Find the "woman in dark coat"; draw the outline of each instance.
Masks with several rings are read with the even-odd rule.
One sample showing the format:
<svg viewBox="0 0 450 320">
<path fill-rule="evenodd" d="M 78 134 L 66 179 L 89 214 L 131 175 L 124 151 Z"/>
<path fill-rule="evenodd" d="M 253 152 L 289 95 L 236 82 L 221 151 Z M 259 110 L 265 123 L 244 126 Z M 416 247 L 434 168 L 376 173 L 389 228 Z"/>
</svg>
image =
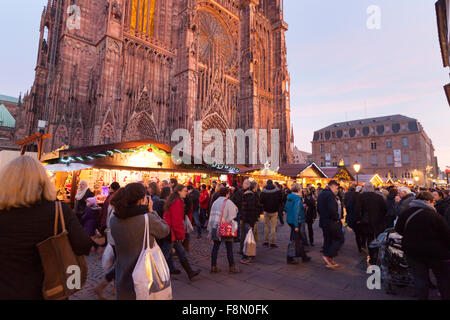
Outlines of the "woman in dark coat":
<svg viewBox="0 0 450 320">
<path fill-rule="evenodd" d="M 258 184 L 254 181 L 252 181 L 248 189 L 244 191 L 242 199 L 241 218 L 242 223 L 243 227 L 241 231 L 241 245 L 240 252 L 244 251 L 243 250 L 244 242 L 246 236 L 250 229 L 255 231 L 255 226 L 260 216 L 262 209 L 261 203 L 258 194 L 257 196 Z M 248 257 L 243 254 L 243 258 L 240 262 L 244 264 L 250 264 L 255 257 Z"/>
<path fill-rule="evenodd" d="M 367 246 L 381 233 L 386 229 L 385 223 L 387 210 L 386 203 L 382 196 L 374 191 L 372 184 L 369 184 L 364 187 L 364 191 L 361 196 L 361 207 L 362 223 L 366 223 L 368 227 L 366 235 L 367 239 Z M 375 264 L 375 260 L 376 250 L 374 250 L 369 247 L 370 264 Z"/>
<path fill-rule="evenodd" d="M 361 188 L 359 185 L 352 194 L 350 198 L 347 210 L 346 221 L 347 225 L 353 230 L 355 234 L 355 238 L 359 253 L 363 253 L 363 249 L 367 251 L 367 241 L 365 236 L 368 232 L 368 227 L 367 223 L 362 223 L 361 210 Z"/>
<path fill-rule="evenodd" d="M 429 270 L 431 269 L 436 278 L 438 287 L 443 300 L 450 300 L 450 270 L 449 266 L 450 256 L 450 228 L 441 215 L 439 215 L 433 205 L 434 200 L 432 194 L 428 192 L 421 192 L 415 200 L 411 201 L 409 209 L 403 211 L 399 218 L 395 228 L 398 233 L 403 236 L 402 243 L 402 248 L 405 253 L 409 264 L 412 268 L 417 295 L 419 299 L 424 300 L 428 298 L 429 286 Z"/>
<path fill-rule="evenodd" d="M 9 162 L 0 172 L 0 233 L 0 300 L 43 300 L 42 292 L 44 275 L 40 256 L 36 245 L 54 235 L 54 226 L 56 191 L 49 179 L 45 169 L 38 160 L 27 156 L 22 156 Z M 82 227 L 74 213 L 66 204 L 62 203 L 63 214 L 70 244 L 75 254 L 80 255 L 88 255 L 93 243 Z M 62 232 L 60 223 L 58 232 Z"/>
<path fill-rule="evenodd" d="M 437 212 L 438 213 L 442 216 L 444 217 L 446 212 L 450 205 L 450 198 L 445 198 L 444 194 L 442 191 L 438 190 L 433 192 L 433 196 L 435 201 L 435 208 Z"/>
<path fill-rule="evenodd" d="M 308 234 L 309 242 L 310 246 L 314 246 L 314 239 L 313 224 L 315 220 L 317 217 L 317 213 L 316 200 L 313 193 L 308 189 L 306 189 L 305 192 L 304 201 L 307 207 L 306 210 L 305 221 L 307 225 L 308 229 Z"/>
<path fill-rule="evenodd" d="M 115 194 L 111 201 L 111 205 L 114 209 L 114 216 L 111 217 L 111 232 L 115 243 L 116 257 L 116 263 L 115 270 L 116 274 L 117 296 L 117 300 L 136 300 L 136 295 L 134 289 L 134 284 L 132 276 L 137 261 L 142 250 L 142 246 L 145 226 L 145 215 L 147 215 L 149 220 L 150 243 L 153 243 L 154 239 L 164 238 L 169 234 L 170 230 L 167 224 L 152 209 L 153 204 L 150 197 L 146 197 L 146 189 L 141 183 L 132 183 L 121 189 Z"/>
<path fill-rule="evenodd" d="M 395 207 L 396 205 L 395 199 L 398 194 L 398 193 L 397 189 L 393 187 L 389 191 L 389 193 L 386 200 L 387 211 L 386 220 L 386 227 L 389 228 L 393 228 L 396 217 Z"/>
</svg>

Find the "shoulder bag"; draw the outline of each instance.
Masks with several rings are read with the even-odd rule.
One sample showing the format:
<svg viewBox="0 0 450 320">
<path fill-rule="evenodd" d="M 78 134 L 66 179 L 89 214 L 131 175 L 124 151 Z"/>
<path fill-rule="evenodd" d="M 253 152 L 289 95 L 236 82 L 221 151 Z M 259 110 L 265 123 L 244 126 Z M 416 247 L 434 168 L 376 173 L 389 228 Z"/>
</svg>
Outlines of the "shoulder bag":
<svg viewBox="0 0 450 320">
<path fill-rule="evenodd" d="M 66 229 L 65 224 L 62 207 L 60 202 L 56 200 L 55 205 L 54 235 L 41 243 L 37 244 L 37 248 L 39 252 L 44 273 L 43 292 L 44 299 L 49 300 L 63 300 L 80 290 L 86 281 L 88 268 L 84 256 L 78 256 L 74 253 L 68 238 L 68 233 Z M 59 217 L 61 222 L 62 232 L 58 235 L 58 221 Z"/>
</svg>

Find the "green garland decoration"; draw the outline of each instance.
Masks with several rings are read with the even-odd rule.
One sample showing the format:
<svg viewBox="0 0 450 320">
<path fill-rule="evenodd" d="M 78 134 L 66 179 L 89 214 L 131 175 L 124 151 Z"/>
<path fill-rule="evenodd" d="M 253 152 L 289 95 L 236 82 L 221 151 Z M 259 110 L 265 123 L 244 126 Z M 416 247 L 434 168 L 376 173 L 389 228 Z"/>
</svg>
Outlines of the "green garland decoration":
<svg viewBox="0 0 450 320">
<path fill-rule="evenodd" d="M 68 165 L 76 161 L 83 162 L 93 161 L 92 160 L 105 158 L 112 157 L 116 154 L 129 154 L 133 153 L 146 151 L 150 151 L 159 155 L 162 157 L 172 157 L 172 155 L 164 150 L 159 148 L 151 144 L 146 145 L 133 149 L 123 149 L 121 150 L 117 149 L 109 150 L 105 152 L 92 154 L 85 156 L 78 156 L 64 157 L 59 159 L 59 163 L 62 163 Z M 240 173 L 240 169 L 233 167 L 225 165 L 221 165 L 214 163 L 207 166 L 212 169 L 216 169 L 230 172 L 235 174 Z M 188 165 L 183 163 L 181 158 L 173 156 L 174 159 L 177 165 L 179 165 L 187 169 L 198 170 L 202 170 L 206 169 L 202 166 L 194 165 Z"/>
</svg>

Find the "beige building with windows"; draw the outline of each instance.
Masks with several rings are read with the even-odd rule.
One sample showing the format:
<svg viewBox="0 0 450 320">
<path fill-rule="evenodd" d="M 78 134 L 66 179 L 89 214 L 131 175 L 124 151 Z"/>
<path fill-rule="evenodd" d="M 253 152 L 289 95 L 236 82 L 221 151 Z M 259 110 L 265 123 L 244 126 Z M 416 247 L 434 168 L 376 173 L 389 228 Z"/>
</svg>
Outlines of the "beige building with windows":
<svg viewBox="0 0 450 320">
<path fill-rule="evenodd" d="M 385 179 L 390 175 L 395 180 L 412 183 L 417 183 L 421 185 L 430 184 L 433 176 L 436 177 L 438 170 L 437 160 L 434 155 L 434 148 L 431 140 L 425 132 L 421 124 L 415 119 L 400 115 L 389 116 L 336 123 L 315 132 L 312 143 L 312 160 L 322 167 L 336 167 L 342 159 L 345 166 L 352 170 L 353 164 L 358 161 L 361 165 L 361 174 L 378 174 Z"/>
</svg>

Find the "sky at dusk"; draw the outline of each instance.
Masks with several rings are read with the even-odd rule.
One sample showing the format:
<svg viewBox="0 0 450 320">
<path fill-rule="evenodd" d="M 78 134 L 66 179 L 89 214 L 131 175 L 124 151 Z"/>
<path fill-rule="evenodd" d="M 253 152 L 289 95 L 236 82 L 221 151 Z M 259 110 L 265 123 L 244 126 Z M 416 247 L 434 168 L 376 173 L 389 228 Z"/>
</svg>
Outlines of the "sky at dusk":
<svg viewBox="0 0 450 320">
<path fill-rule="evenodd" d="M 441 169 L 450 164 L 450 144 L 449 140 L 450 110 L 442 86 L 449 82 L 448 69 L 443 68 L 440 53 L 434 4 L 436 0 L 320 0 L 284 0 L 286 21 L 289 25 L 287 36 L 288 59 L 291 78 L 291 120 L 294 124 L 295 143 L 302 150 L 310 152 L 313 132 L 335 122 L 395 114 L 401 114 L 418 119 L 433 142 Z M 2 3 L 0 14 L 1 45 L 0 56 L 0 94 L 15 96 L 30 89 L 33 83 L 38 45 L 40 17 L 47 0 L 15 0 Z M 369 16 L 366 11 L 371 4 L 381 8 L 381 30 L 369 30 L 365 24 Z"/>
</svg>

